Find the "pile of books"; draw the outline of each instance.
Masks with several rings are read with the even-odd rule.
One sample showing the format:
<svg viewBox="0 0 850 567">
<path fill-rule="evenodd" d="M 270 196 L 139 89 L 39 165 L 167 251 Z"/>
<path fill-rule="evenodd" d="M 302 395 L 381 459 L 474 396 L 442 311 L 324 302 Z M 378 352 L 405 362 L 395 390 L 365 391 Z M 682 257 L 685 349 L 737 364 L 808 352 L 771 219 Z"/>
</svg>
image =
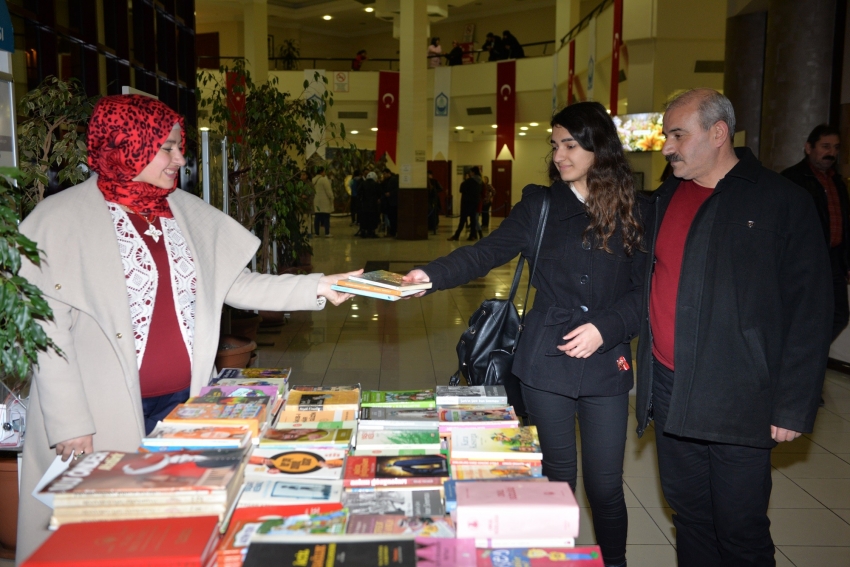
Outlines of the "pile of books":
<svg viewBox="0 0 850 567">
<path fill-rule="evenodd" d="M 350 276 L 346 279 L 337 281 L 331 288 L 337 291 L 368 297 L 390 301 L 396 301 L 404 297 L 416 294 L 424 290 L 431 289 L 432 283 L 406 283 L 402 282 L 403 275 L 383 270 L 378 270 L 364 273 L 358 276 Z"/>
</svg>

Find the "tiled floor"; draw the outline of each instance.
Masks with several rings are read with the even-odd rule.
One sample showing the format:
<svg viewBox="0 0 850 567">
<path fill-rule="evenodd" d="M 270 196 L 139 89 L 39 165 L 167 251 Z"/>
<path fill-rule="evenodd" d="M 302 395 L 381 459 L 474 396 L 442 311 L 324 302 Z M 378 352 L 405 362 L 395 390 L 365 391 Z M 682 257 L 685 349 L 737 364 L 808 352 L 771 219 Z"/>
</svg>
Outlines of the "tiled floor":
<svg viewBox="0 0 850 567">
<path fill-rule="evenodd" d="M 259 363 L 270 366 L 293 366 L 293 382 L 336 384 L 360 381 L 365 388 L 414 388 L 446 383 L 457 367 L 455 346 L 469 316 L 485 298 L 507 296 L 515 263 L 510 263 L 463 287 L 421 298 L 392 303 L 358 297 L 338 308 L 330 307 L 315 314 L 293 313 L 291 321 L 275 338 L 275 346 L 262 349 Z M 773 493 L 769 512 L 778 566 L 850 566 L 850 377 L 829 370 L 824 389 L 825 407 L 820 410 L 814 433 L 779 447 L 773 454 Z M 629 516 L 628 557 L 631 567 L 675 565 L 675 531 L 659 485 L 653 429 L 639 440 L 630 421 L 624 471 Z M 441 219 L 441 230 L 427 241 L 369 240 L 354 239 L 346 218 L 332 219 L 333 239 L 319 238 L 314 241 L 314 267 L 327 273 L 361 267 L 368 261 L 390 261 L 390 270 L 404 272 L 414 266 L 445 254 L 466 242 L 446 242 L 450 232 L 448 219 Z M 579 483 L 578 496 L 583 505 L 580 543 L 593 543 L 589 509 Z"/>
<path fill-rule="evenodd" d="M 261 335 L 260 341 L 275 345 L 261 347 L 259 366 L 292 366 L 294 383 L 323 384 L 361 383 L 364 388 L 389 389 L 428 387 L 446 383 L 457 367 L 455 346 L 469 316 L 485 298 L 507 296 L 514 262 L 464 286 L 422 298 L 391 303 L 359 297 L 337 308 L 330 306 L 318 313 L 292 313 L 289 324 Z M 774 450 L 773 491 L 770 512 L 778 566 L 819 567 L 850 566 L 850 377 L 829 371 L 824 389 L 825 407 L 820 410 L 814 433 Z M 625 490 L 629 515 L 628 558 L 630 567 L 675 566 L 675 532 L 659 486 L 653 430 L 649 429 L 642 439 L 636 438 L 634 420 L 630 422 L 624 469 Z M 316 270 L 331 273 L 362 267 L 367 261 L 390 261 L 390 270 L 403 272 L 465 244 L 445 241 L 451 233 L 445 218 L 437 235 L 426 241 L 402 241 L 391 239 L 362 240 L 351 237 L 355 230 L 345 218 L 332 218 L 332 238 L 314 239 L 314 263 Z M 579 483 L 578 496 L 583 507 L 579 543 L 593 543 L 589 509 Z"/>
</svg>

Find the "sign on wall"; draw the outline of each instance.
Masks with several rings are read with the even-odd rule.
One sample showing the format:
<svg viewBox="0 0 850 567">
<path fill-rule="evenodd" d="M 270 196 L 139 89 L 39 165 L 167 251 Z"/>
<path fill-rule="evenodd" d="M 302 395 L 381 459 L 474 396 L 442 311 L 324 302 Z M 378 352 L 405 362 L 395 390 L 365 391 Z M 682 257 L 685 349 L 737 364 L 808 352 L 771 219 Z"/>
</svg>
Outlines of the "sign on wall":
<svg viewBox="0 0 850 567">
<path fill-rule="evenodd" d="M 334 72 L 333 85 L 333 92 L 341 92 L 345 93 L 349 92 L 349 72 L 336 71 L 338 72 Z"/>
</svg>

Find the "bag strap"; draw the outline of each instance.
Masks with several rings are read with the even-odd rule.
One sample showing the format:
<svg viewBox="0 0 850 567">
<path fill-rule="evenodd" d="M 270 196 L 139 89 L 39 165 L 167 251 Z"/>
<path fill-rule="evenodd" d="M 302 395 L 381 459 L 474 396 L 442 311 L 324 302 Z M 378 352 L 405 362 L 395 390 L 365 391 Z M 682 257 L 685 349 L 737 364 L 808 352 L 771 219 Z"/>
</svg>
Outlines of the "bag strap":
<svg viewBox="0 0 850 567">
<path fill-rule="evenodd" d="M 538 224 L 535 238 L 534 255 L 534 259 L 532 267 L 532 271 L 529 277 L 525 299 L 523 305 L 523 313 L 520 319 L 520 330 L 524 322 L 525 315 L 527 311 L 527 303 L 534 275 L 536 272 L 538 256 L 542 241 L 542 237 L 544 232 L 549 210 L 550 200 L 550 190 L 548 187 L 545 191 L 541 214 Z"/>
</svg>

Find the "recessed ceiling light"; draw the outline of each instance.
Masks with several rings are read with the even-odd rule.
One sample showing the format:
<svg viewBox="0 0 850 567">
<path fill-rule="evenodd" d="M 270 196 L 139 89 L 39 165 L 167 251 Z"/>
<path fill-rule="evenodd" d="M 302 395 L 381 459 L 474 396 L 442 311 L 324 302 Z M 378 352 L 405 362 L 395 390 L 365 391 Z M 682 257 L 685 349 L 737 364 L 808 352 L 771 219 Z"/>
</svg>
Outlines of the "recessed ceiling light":
<svg viewBox="0 0 850 567">
<path fill-rule="evenodd" d="M 609 114 L 611 114 L 611 110 L 609 109 L 608 109 L 605 111 Z"/>
<path fill-rule="evenodd" d="M 548 127 L 547 132 L 551 133 L 553 131 L 551 130 L 553 129 L 549 128 Z"/>
<path fill-rule="evenodd" d="M 372 126 L 371 131 L 376 132 L 378 131 L 378 128 L 377 127 L 373 127 Z"/>
<path fill-rule="evenodd" d="M 364 8 L 364 10 L 365 12 L 370 13 L 374 11 L 374 8 L 372 7 L 368 7 Z"/>
<path fill-rule="evenodd" d="M 357 134 L 360 132 L 357 130 L 351 130 L 350 133 L 353 134 Z"/>
<path fill-rule="evenodd" d="M 537 122 L 530 122 L 529 125 L 533 127 L 535 127 L 539 125 Z"/>
<path fill-rule="evenodd" d="M 528 131 L 528 127 L 524 126 L 520 127 L 520 130 L 526 131 L 527 129 Z"/>
<path fill-rule="evenodd" d="M 332 16 L 330 15 L 324 15 L 323 18 L 324 20 L 328 21 L 332 19 Z"/>
<path fill-rule="evenodd" d="M 491 128 L 497 128 L 498 126 L 497 124 L 493 124 L 492 123 Z"/>
<path fill-rule="evenodd" d="M 519 135 L 521 136 L 525 136 L 526 134 L 526 132 L 520 132 Z"/>
<path fill-rule="evenodd" d="M 458 130 L 463 130 L 464 127 L 462 126 L 456 126 L 455 129 Z"/>
<path fill-rule="evenodd" d="M 202 131 L 208 131 L 211 129 L 208 127 L 200 127 L 199 130 Z"/>
</svg>

